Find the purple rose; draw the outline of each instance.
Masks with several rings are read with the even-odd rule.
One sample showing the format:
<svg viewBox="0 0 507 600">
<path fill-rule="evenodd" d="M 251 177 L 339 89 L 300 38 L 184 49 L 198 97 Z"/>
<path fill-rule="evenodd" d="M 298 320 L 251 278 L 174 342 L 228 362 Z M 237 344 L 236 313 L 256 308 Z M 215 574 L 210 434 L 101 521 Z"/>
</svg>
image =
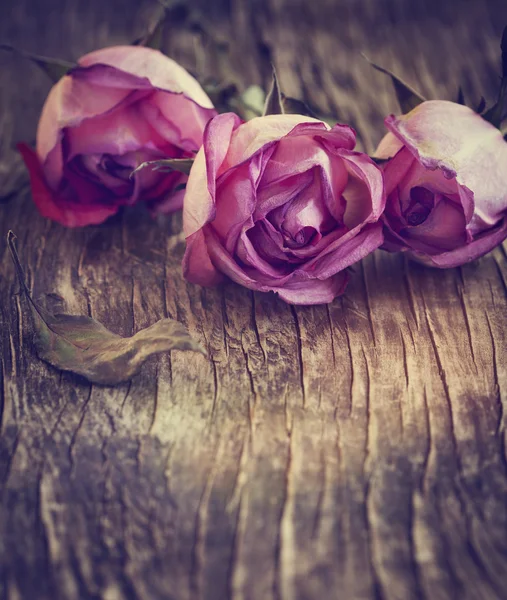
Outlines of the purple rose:
<svg viewBox="0 0 507 600">
<path fill-rule="evenodd" d="M 80 58 L 77 65 L 52 88 L 43 108 L 38 127 L 36 153 L 25 144 L 18 145 L 30 173 L 33 199 L 42 215 L 70 227 L 99 223 L 117 212 L 121 206 L 143 201 L 160 210 L 169 211 L 181 208 L 183 194 L 177 187 L 187 179 L 176 171 L 168 174 L 146 168 L 130 178 L 131 172 L 143 162 L 156 159 L 192 157 L 200 147 L 205 124 L 216 113 L 208 97 L 195 79 L 177 63 L 156 50 L 138 46 L 116 46 L 95 51 Z"/>
<path fill-rule="evenodd" d="M 380 143 L 375 156 L 382 158 L 392 157 L 384 168 L 387 199 L 384 217 L 386 228 L 384 249 L 408 251 L 412 257 L 428 265 L 442 268 L 459 266 L 483 255 L 507 238 L 507 145 L 500 131 L 468 107 L 446 101 L 429 101 L 421 104 L 402 117 L 389 116 L 385 122 L 390 131 Z"/>
<path fill-rule="evenodd" d="M 383 243 L 382 225 L 378 221 L 385 204 L 382 172 L 367 155 L 353 151 L 356 135 L 348 126 L 338 125 L 332 128 L 317 120 L 297 115 L 276 115 L 257 118 L 243 124 L 233 113 L 216 116 L 205 128 L 203 145 L 191 170 L 184 200 L 183 218 L 187 246 L 183 264 L 184 275 L 189 281 L 203 285 L 217 284 L 225 276 L 253 290 L 275 292 L 286 302 L 297 304 L 317 304 L 329 302 L 344 291 L 348 277 L 346 269 Z"/>
</svg>

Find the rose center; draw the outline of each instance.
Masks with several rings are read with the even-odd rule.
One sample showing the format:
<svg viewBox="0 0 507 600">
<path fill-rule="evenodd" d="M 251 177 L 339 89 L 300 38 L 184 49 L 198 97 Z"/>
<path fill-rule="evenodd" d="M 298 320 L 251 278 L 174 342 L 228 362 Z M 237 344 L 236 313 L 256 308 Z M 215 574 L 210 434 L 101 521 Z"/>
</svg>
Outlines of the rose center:
<svg viewBox="0 0 507 600">
<path fill-rule="evenodd" d="M 434 207 L 434 193 L 426 188 L 420 186 L 416 186 L 410 190 L 410 201 L 408 207 L 403 211 L 403 215 L 406 221 L 409 226 L 418 226 L 425 222 Z"/>
<path fill-rule="evenodd" d="M 129 182 L 130 178 L 130 175 L 132 171 L 132 167 L 126 166 L 118 163 L 111 155 L 105 154 L 102 158 L 99 164 L 99 168 L 105 172 L 126 182 Z"/>
</svg>

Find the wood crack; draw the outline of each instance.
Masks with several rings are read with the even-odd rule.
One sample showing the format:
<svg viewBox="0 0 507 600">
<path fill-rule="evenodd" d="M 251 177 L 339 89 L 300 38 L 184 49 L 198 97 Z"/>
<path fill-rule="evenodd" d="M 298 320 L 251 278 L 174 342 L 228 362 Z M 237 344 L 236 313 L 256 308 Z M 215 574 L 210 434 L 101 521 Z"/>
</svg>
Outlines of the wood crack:
<svg viewBox="0 0 507 600">
<path fill-rule="evenodd" d="M 475 372 L 478 373 L 478 368 L 474 351 L 472 337 L 471 329 L 465 302 L 462 287 L 456 291 L 457 292 L 464 317 L 465 323 L 471 354 L 472 359 L 475 368 Z M 461 269 L 458 271 L 461 273 Z"/>
<path fill-rule="evenodd" d="M 304 371 L 303 352 L 303 348 L 300 325 L 295 307 L 291 304 L 290 308 L 294 321 L 296 332 L 297 350 L 299 365 L 300 384 L 302 393 L 302 404 L 303 410 L 306 406 L 306 397 L 305 382 Z"/>
<path fill-rule="evenodd" d="M 459 455 L 457 447 L 457 442 L 455 432 L 454 418 L 452 404 L 450 393 L 440 355 L 438 349 L 426 304 L 423 297 L 424 313 L 429 336 L 443 388 L 448 410 L 451 439 L 455 457 L 458 462 L 458 469 L 460 468 L 459 461 Z"/>
<path fill-rule="evenodd" d="M 368 320 L 372 337 L 374 347 L 377 345 L 376 342 L 375 330 L 374 329 L 372 314 L 369 297 L 369 292 L 366 275 L 365 269 L 364 262 L 361 262 L 360 265 L 364 287 L 365 287 L 365 300 L 367 311 Z"/>
<path fill-rule="evenodd" d="M 250 292 L 252 303 L 252 310 L 251 315 L 252 323 L 257 343 L 262 353 L 264 364 L 267 360 L 267 355 L 265 350 L 262 344 L 258 327 L 256 315 L 256 310 L 255 293 L 250 290 Z"/>
</svg>

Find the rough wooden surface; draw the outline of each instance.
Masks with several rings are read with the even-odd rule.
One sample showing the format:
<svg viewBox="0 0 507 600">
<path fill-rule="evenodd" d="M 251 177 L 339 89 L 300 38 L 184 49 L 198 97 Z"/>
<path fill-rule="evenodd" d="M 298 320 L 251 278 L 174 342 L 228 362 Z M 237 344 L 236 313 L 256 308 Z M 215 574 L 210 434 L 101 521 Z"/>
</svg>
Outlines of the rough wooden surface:
<svg viewBox="0 0 507 600">
<path fill-rule="evenodd" d="M 39 217 L 25 192 L 0 205 L 0 598 L 8 600 L 81 599 L 263 599 L 467 600 L 507 598 L 507 472 L 505 410 L 507 401 L 506 254 L 501 248 L 474 264 L 444 272 L 407 264 L 402 257 L 378 252 L 357 266 L 346 295 L 327 307 L 293 308 L 271 296 L 256 294 L 232 284 L 211 290 L 185 284 L 179 271 L 184 245 L 179 216 L 154 222 L 139 209 L 98 227 L 70 231 Z M 283 90 L 355 125 L 367 150 L 381 138 L 383 116 L 396 108 L 388 81 L 365 64 L 359 51 L 394 69 L 428 96 L 453 98 L 461 79 L 468 97 L 492 99 L 497 80 L 499 35 L 507 19 L 507 5 L 503 0 L 473 1 L 355 0 L 300 2 L 234 0 L 203 3 L 210 24 L 230 41 L 235 72 L 240 84 L 268 83 L 271 61 L 277 66 Z M 4 239 L 9 228 L 15 230 L 33 294 L 57 293 L 65 299 L 69 312 L 89 314 L 126 336 L 166 315 L 181 320 L 209 351 L 210 359 L 176 352 L 150 360 L 132 382 L 112 389 L 94 386 L 38 362 L 31 347 L 25 313 Z M 0 40 L 30 51 L 69 59 L 100 46 L 126 42 L 142 33 L 154 6 L 147 1 L 8 0 L 1 5 Z M 30 65 L 9 55 L 0 55 L 0 193 L 6 193 L 20 170 L 12 140 L 33 140 L 37 117 L 50 83 Z M 167 36 L 167 51 L 200 76 L 218 73 L 218 60 L 197 33 L 181 32 L 174 25 Z"/>
</svg>

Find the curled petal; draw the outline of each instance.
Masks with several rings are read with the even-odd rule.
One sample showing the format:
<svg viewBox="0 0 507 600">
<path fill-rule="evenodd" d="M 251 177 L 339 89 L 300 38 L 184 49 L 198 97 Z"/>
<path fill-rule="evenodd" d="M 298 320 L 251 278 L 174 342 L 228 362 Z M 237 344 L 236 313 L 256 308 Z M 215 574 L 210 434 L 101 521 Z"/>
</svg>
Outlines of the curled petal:
<svg viewBox="0 0 507 600">
<path fill-rule="evenodd" d="M 37 153 L 25 144 L 18 144 L 18 148 L 29 171 L 33 200 L 42 216 L 52 219 L 68 227 L 77 227 L 101 223 L 118 211 L 118 205 L 102 205 L 74 203 L 69 204 L 67 200 L 60 197 L 47 187 Z"/>
<path fill-rule="evenodd" d="M 401 117 L 391 116 L 386 119 L 386 125 L 390 130 L 417 158 L 419 162 L 429 169 L 440 169 L 449 178 L 456 177 L 457 182 L 474 193 L 474 207 L 464 207 L 467 218 L 467 229 L 474 235 L 488 227 L 494 226 L 501 218 L 507 207 L 507 146 L 500 131 L 468 107 L 445 101 L 428 101 L 420 105 L 408 114 Z"/>
</svg>

